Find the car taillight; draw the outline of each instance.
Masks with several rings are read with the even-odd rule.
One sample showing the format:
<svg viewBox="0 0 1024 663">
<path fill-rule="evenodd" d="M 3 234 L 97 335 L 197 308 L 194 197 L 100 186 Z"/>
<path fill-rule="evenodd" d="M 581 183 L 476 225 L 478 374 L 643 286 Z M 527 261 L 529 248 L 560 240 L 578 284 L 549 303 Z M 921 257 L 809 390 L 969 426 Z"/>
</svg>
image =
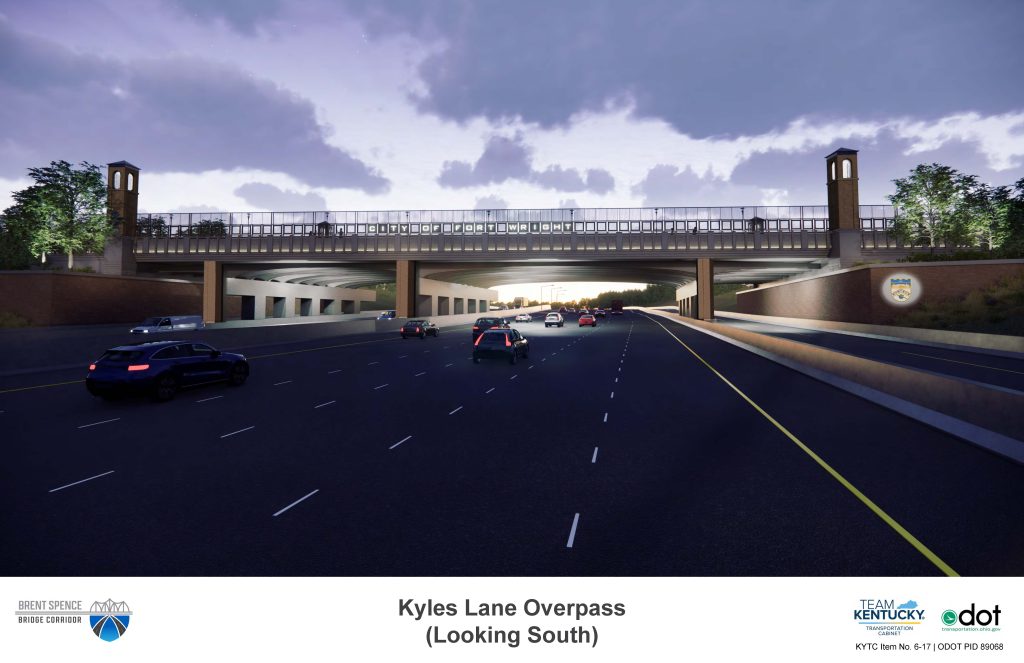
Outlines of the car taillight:
<svg viewBox="0 0 1024 663">
<path fill-rule="evenodd" d="M 513 345 L 512 344 L 508 336 L 506 334 L 505 339 L 505 345 L 506 347 L 510 347 Z"/>
<path fill-rule="evenodd" d="M 484 336 L 483 334 L 482 334 L 478 336 L 476 342 L 475 340 L 474 346 L 478 346 Z"/>
<path fill-rule="evenodd" d="M 474 330 L 472 331 L 477 331 L 479 330 L 479 326 L 474 325 L 472 329 Z"/>
<path fill-rule="evenodd" d="M 96 369 L 96 364 L 94 363 L 89 365 L 89 371 L 92 371 Z"/>
<path fill-rule="evenodd" d="M 420 327 L 416 327 L 415 331 L 418 333 L 422 332 Z"/>
<path fill-rule="evenodd" d="M 148 370 L 151 366 L 148 364 L 137 364 L 128 366 L 128 371 L 141 371 Z"/>
</svg>

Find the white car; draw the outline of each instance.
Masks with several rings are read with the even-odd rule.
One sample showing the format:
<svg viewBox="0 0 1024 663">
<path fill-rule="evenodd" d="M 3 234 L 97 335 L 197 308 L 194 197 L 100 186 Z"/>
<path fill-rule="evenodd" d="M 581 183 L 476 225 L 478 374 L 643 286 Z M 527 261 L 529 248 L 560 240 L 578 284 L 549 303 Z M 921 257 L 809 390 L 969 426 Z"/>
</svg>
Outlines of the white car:
<svg viewBox="0 0 1024 663">
<path fill-rule="evenodd" d="M 545 328 L 554 325 L 560 327 L 564 327 L 564 319 L 562 315 L 558 313 L 548 313 L 545 319 Z"/>
<path fill-rule="evenodd" d="M 532 315 L 524 313 L 520 313 L 515 316 L 515 322 L 532 322 Z"/>
</svg>

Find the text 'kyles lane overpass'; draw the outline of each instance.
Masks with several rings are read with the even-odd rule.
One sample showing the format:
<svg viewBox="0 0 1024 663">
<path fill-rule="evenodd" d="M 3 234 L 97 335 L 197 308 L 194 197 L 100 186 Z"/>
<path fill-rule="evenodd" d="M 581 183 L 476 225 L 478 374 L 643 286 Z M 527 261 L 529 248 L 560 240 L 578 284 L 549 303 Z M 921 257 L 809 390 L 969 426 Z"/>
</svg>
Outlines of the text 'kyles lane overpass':
<svg viewBox="0 0 1024 663">
<path fill-rule="evenodd" d="M 243 300 L 243 318 L 264 309 L 254 301 L 264 294 L 258 288 L 238 286 L 243 281 L 354 289 L 382 282 L 396 282 L 398 315 L 441 315 L 486 310 L 499 284 L 552 281 L 611 281 L 674 284 L 681 311 L 703 319 L 712 318 L 712 282 L 763 283 L 835 264 L 847 267 L 865 257 L 888 260 L 908 253 L 891 232 L 897 211 L 890 205 L 858 205 L 856 151 L 840 149 L 828 157 L 828 206 L 774 206 L 356 211 L 135 214 L 130 205 L 123 209 L 124 233 L 132 242 L 127 254 L 140 271 L 203 274 L 205 318 L 212 323 L 223 319 L 225 280 L 230 276 Z M 135 168 L 121 161 L 117 169 Z"/>
</svg>

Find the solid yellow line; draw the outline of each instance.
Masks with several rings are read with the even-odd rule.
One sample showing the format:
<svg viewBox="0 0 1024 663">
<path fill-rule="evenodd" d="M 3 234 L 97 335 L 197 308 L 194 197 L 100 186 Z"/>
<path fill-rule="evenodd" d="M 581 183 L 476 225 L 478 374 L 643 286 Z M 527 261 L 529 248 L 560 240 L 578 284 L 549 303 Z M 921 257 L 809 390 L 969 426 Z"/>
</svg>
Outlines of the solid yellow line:
<svg viewBox="0 0 1024 663">
<path fill-rule="evenodd" d="M 71 381 L 63 382 L 32 386 L 15 388 L 0 390 L 0 394 L 36 389 L 60 386 L 71 384 L 81 383 L 85 380 L 75 380 Z"/>
<path fill-rule="evenodd" d="M 881 508 L 865 495 L 762 408 L 712 366 L 702 357 L 661 323 L 647 315 L 647 317 L 660 326 L 675 340 L 679 343 L 794 443 L 895 531 L 945 574 L 952 577 L 959 577 L 959 574 Z"/>
<path fill-rule="evenodd" d="M 902 353 L 914 356 L 923 357 L 943 361 L 984 368 L 992 370 L 1024 375 L 1024 372 L 1001 368 L 950 359 L 915 353 L 903 351 Z"/>
</svg>

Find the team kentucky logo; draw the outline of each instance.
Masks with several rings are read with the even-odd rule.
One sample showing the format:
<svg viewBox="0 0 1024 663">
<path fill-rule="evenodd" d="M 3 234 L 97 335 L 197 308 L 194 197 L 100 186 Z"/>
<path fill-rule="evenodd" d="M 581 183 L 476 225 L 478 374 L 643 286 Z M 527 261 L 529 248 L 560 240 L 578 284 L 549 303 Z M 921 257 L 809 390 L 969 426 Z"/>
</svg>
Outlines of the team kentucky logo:
<svg viewBox="0 0 1024 663">
<path fill-rule="evenodd" d="M 890 291 L 893 298 L 898 302 L 906 302 L 911 298 L 912 290 L 910 278 L 892 278 L 890 281 Z"/>
<path fill-rule="evenodd" d="M 127 629 L 132 612 L 125 602 L 117 602 L 110 599 L 104 602 L 94 602 L 89 614 L 90 626 L 95 635 L 105 641 L 112 642 L 122 636 Z"/>
</svg>

